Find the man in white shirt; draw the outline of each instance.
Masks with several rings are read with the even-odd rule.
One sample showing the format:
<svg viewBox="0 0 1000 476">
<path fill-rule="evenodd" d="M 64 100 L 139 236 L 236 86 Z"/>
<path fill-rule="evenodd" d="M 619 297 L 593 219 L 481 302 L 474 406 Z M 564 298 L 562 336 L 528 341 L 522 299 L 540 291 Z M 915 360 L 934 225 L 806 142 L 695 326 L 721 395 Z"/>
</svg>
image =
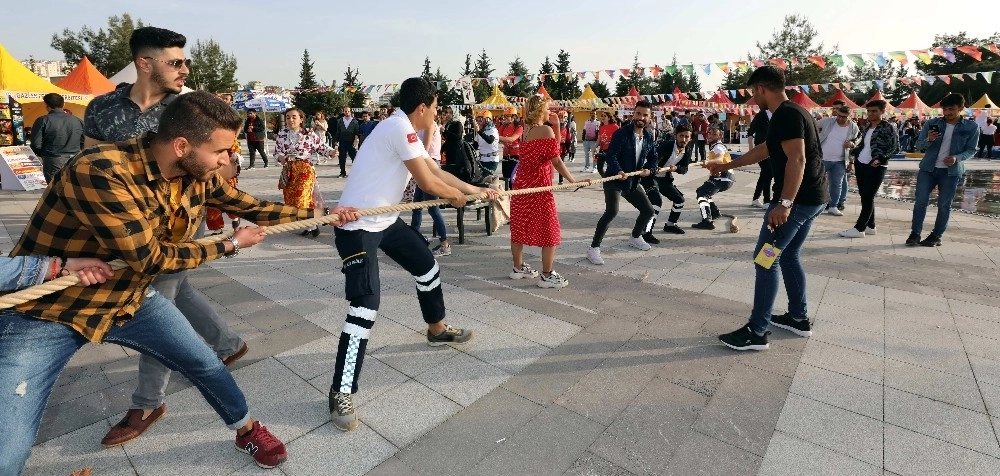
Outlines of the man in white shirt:
<svg viewBox="0 0 1000 476">
<path fill-rule="evenodd" d="M 451 327 L 444 322 L 445 310 L 438 264 L 419 233 L 405 224 L 396 212 L 363 218 L 335 229 L 335 244 L 342 259 L 345 278 L 345 293 L 350 305 L 338 349 L 329 400 L 332 422 L 341 431 L 355 430 L 358 424 L 352 397 L 357 390 L 365 350 L 380 302 L 378 251 L 382 251 L 414 277 L 422 316 L 428 325 L 427 340 L 430 346 L 464 343 L 473 338 L 470 330 Z M 416 131 L 430 129 L 434 123 L 438 92 L 426 79 L 410 77 L 400 87 L 400 106 L 393 115 L 381 122 L 363 143 L 340 200 L 340 205 L 362 209 L 399 204 L 411 175 L 420 188 L 429 194 L 447 199 L 456 207 L 464 206 L 467 194 L 487 193 L 492 201 L 499 197 L 496 191 L 472 186 L 445 172 L 430 158 Z"/>
<path fill-rule="evenodd" d="M 713 196 L 718 193 L 723 192 L 731 188 L 734 182 L 733 172 L 726 171 L 716 175 L 710 176 L 696 191 L 697 200 L 702 219 L 699 223 L 692 224 L 691 227 L 695 229 L 714 230 L 714 220 L 721 217 L 721 213 L 713 200 Z M 716 162 L 729 163 L 731 159 L 729 151 L 722 141 L 722 131 L 717 127 L 712 126 L 706 135 L 709 145 L 708 163 Z"/>
<path fill-rule="evenodd" d="M 849 156 L 846 151 L 856 146 L 854 141 L 860 133 L 858 126 L 850 118 L 850 109 L 842 103 L 835 104 L 832 117 L 822 118 L 817 124 L 820 131 L 819 137 L 823 154 L 823 161 L 829 185 L 830 199 L 827 210 L 828 215 L 843 216 L 838 206 L 844 203 L 847 191 L 847 179 Z"/>
<path fill-rule="evenodd" d="M 591 111 L 589 120 L 584 123 L 583 130 L 583 149 L 585 165 L 584 172 L 596 172 L 596 169 L 593 165 L 593 160 L 594 154 L 597 148 L 598 132 L 601 124 L 597 119 L 597 109 Z"/>
</svg>

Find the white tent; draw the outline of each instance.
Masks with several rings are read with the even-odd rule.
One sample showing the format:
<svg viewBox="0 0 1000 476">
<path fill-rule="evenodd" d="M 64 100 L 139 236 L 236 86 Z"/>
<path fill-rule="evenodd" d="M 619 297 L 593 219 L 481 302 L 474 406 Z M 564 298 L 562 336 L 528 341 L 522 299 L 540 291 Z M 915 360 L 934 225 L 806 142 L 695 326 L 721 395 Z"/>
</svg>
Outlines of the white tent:
<svg viewBox="0 0 1000 476">
<path fill-rule="evenodd" d="M 137 71 L 134 62 L 133 62 L 123 69 L 108 79 L 116 85 L 123 83 L 135 84 L 137 78 Z M 193 90 L 185 86 L 181 89 L 181 94 L 184 94 L 193 91 Z"/>
</svg>

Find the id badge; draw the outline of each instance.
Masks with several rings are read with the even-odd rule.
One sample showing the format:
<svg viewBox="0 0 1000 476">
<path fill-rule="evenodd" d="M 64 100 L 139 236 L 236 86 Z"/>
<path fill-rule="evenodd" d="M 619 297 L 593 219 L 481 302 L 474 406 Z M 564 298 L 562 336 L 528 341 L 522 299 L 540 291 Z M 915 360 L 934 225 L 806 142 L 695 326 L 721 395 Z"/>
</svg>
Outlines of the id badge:
<svg viewBox="0 0 1000 476">
<path fill-rule="evenodd" d="M 770 269 L 781 253 L 781 250 L 770 243 L 765 243 L 755 258 L 754 262 L 762 267 L 766 269 Z"/>
</svg>

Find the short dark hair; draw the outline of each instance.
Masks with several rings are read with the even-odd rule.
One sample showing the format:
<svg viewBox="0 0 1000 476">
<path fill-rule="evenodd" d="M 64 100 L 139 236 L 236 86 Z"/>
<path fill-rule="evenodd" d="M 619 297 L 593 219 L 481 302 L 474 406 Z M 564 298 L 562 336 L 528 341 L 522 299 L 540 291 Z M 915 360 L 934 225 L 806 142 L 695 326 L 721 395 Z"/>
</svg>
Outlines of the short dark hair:
<svg viewBox="0 0 1000 476">
<path fill-rule="evenodd" d="M 645 100 L 643 99 L 636 102 L 634 106 L 635 108 L 639 108 L 640 107 L 652 109 L 652 105 L 649 100 Z"/>
<path fill-rule="evenodd" d="M 64 98 L 60 94 L 56 93 L 48 93 L 43 96 L 43 101 L 48 108 L 55 109 L 62 109 L 64 106 Z"/>
<path fill-rule="evenodd" d="M 187 42 L 185 36 L 170 30 L 148 26 L 138 28 L 133 31 L 129 41 L 129 46 L 134 61 L 147 52 L 152 49 L 179 48 L 183 48 Z"/>
<path fill-rule="evenodd" d="M 165 108 L 160 118 L 158 131 L 153 141 L 164 143 L 180 137 L 187 139 L 191 144 L 196 146 L 207 142 L 217 129 L 236 131 L 240 129 L 242 121 L 238 113 L 231 107 L 213 94 L 206 91 L 195 91 L 177 97 Z"/>
<path fill-rule="evenodd" d="M 676 126 L 673 131 L 674 135 L 684 132 L 693 132 L 692 128 L 688 124 L 682 123 Z"/>
<path fill-rule="evenodd" d="M 872 100 L 865 104 L 865 108 L 875 107 L 883 111 L 887 108 L 887 102 L 884 100 Z"/>
<path fill-rule="evenodd" d="M 438 94 L 437 88 L 424 78 L 419 77 L 407 78 L 401 85 L 399 92 L 399 106 L 406 115 L 410 114 L 418 108 L 420 104 L 430 107 L 433 103 Z"/>
<path fill-rule="evenodd" d="M 846 106 L 846 101 L 839 99 L 837 100 L 836 100 L 832 103 L 834 107 L 841 106 Z"/>
<path fill-rule="evenodd" d="M 965 101 L 964 96 L 956 93 L 951 93 L 946 96 L 942 99 L 940 103 L 941 107 L 948 107 L 955 106 L 962 107 L 965 105 Z"/>
<path fill-rule="evenodd" d="M 783 90 L 785 86 L 785 76 L 783 71 L 774 65 L 769 64 L 756 68 L 747 80 L 747 85 L 751 87 L 756 85 L 760 85 L 766 89 L 773 91 Z"/>
</svg>

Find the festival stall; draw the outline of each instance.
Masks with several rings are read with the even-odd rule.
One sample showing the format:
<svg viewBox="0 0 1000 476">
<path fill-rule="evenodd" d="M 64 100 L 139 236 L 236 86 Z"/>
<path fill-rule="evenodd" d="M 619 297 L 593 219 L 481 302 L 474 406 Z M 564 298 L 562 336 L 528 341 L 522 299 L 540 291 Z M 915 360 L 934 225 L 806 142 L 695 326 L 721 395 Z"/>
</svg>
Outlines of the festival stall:
<svg viewBox="0 0 1000 476">
<path fill-rule="evenodd" d="M 96 96 L 110 92 L 115 89 L 115 83 L 112 82 L 97 70 L 87 56 L 84 56 L 82 60 L 70 74 L 57 83 L 56 86 L 72 92 Z"/>
<path fill-rule="evenodd" d="M 123 83 L 134 84 L 137 79 L 137 72 L 134 61 L 110 78 L 108 79 L 116 86 L 123 84 Z M 181 91 L 181 95 L 193 91 L 190 87 L 184 86 Z"/>
<path fill-rule="evenodd" d="M 931 107 L 927 105 L 919 98 L 915 92 L 911 92 L 909 97 L 895 107 L 900 110 L 907 116 L 911 116 L 916 115 L 921 116 L 929 114 L 934 110 Z"/>
<path fill-rule="evenodd" d="M 806 94 L 800 91 L 793 96 L 789 98 L 791 101 L 801 106 L 810 111 L 812 111 L 821 107 L 819 104 L 814 101 Z"/>
<path fill-rule="evenodd" d="M 481 103 L 474 105 L 474 111 L 485 110 L 500 110 L 515 107 L 501 91 L 500 92 L 499 86 L 494 86 L 494 90 L 490 97 L 489 97 Z"/>
<path fill-rule="evenodd" d="M 837 89 L 835 93 L 824 103 L 821 105 L 824 107 L 832 107 L 836 101 L 844 101 L 849 108 L 853 110 L 864 109 L 849 98 L 841 89 Z"/>
<path fill-rule="evenodd" d="M 65 108 L 78 117 L 83 117 L 86 106 L 93 97 L 88 94 L 80 94 L 65 90 L 38 76 L 14 58 L 4 47 L 0 44 L 0 103 L 7 104 L 11 98 L 22 105 L 23 124 L 29 126 L 38 118 L 47 113 L 45 106 L 42 100 L 43 96 L 48 93 L 57 93 L 63 96 L 65 103 Z"/>
</svg>

